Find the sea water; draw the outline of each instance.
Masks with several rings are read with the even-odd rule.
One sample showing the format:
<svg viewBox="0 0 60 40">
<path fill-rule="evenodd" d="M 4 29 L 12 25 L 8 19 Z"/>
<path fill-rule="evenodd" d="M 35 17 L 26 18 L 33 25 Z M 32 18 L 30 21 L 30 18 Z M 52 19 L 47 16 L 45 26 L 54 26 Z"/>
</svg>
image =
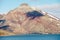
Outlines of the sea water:
<svg viewBox="0 0 60 40">
<path fill-rule="evenodd" d="M 0 36 L 0 40 L 60 40 L 60 34 L 27 34 L 25 35 L 20 35 L 8 36 Z"/>
</svg>

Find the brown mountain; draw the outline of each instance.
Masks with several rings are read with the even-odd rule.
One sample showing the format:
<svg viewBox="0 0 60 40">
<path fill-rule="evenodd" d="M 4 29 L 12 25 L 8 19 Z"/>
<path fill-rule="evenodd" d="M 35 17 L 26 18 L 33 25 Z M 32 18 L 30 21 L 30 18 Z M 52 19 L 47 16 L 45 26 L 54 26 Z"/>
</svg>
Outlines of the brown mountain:
<svg viewBox="0 0 60 40">
<path fill-rule="evenodd" d="M 6 36 L 11 35 L 15 35 L 15 34 L 5 30 L 0 30 L 0 36 Z"/>
<path fill-rule="evenodd" d="M 6 30 L 18 34 L 40 33 L 40 34 L 48 34 L 49 32 L 50 34 L 60 34 L 60 20 L 57 18 L 45 12 L 42 11 L 36 8 L 33 8 L 26 4 L 23 4 L 19 6 L 18 8 L 15 9 L 10 11 L 10 12 L 8 12 L 8 14 L 7 14 L 2 19 L 5 20 L 4 25 L 0 29 Z M 8 25 L 6 26 L 6 25 Z M 9 26 L 7 27 L 7 26 Z"/>
<path fill-rule="evenodd" d="M 4 16 L 0 14 L 0 19 Z"/>
</svg>

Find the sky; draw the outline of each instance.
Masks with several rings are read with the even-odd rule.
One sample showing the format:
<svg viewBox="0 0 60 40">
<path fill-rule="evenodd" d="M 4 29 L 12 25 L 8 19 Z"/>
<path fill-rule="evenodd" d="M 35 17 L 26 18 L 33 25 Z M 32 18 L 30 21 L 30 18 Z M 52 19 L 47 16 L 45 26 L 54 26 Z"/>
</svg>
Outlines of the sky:
<svg viewBox="0 0 60 40">
<path fill-rule="evenodd" d="M 47 13 L 55 13 L 56 16 L 56 14 L 59 15 L 60 13 L 59 9 L 60 11 L 60 7 L 59 3 L 60 5 L 60 0 L 0 0 L 0 14 L 4 14 L 10 11 L 11 10 L 12 10 L 20 6 L 20 4 L 25 3 L 29 4 L 31 6 L 37 7 L 44 11 L 49 12 Z M 54 12 L 54 11 L 55 11 L 56 12 Z"/>
</svg>

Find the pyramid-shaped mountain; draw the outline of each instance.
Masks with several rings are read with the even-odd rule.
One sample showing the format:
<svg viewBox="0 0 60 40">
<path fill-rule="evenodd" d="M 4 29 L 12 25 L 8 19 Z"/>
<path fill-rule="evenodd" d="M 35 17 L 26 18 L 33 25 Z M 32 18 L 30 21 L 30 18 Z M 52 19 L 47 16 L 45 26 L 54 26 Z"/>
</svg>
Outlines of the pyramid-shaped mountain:
<svg viewBox="0 0 60 40">
<path fill-rule="evenodd" d="M 15 9 L 10 11 L 5 15 L 4 16 L 0 21 L 0 29 L 3 30 L 8 31 L 15 34 L 29 34 L 32 33 L 30 34 L 34 33 L 33 34 L 37 33 L 42 34 L 60 34 L 60 20 L 57 18 L 51 15 L 46 12 L 44 12 L 36 8 L 32 7 L 31 7 L 27 4 L 23 3 L 25 4 L 20 5 L 19 7 Z M 11 33 L 10 35 L 12 35 Z"/>
</svg>

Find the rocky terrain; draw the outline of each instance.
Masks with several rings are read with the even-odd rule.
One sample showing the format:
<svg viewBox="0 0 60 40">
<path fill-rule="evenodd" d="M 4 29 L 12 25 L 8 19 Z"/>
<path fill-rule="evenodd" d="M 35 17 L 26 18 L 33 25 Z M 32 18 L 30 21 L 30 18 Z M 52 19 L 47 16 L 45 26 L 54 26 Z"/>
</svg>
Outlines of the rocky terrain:
<svg viewBox="0 0 60 40">
<path fill-rule="evenodd" d="M 4 16 L 0 14 L 0 19 Z"/>
<path fill-rule="evenodd" d="M 1 30 L 2 30 L 8 31 L 9 32 L 9 36 L 11 31 L 11 33 L 15 34 L 28 34 L 33 33 L 46 34 L 60 34 L 60 19 L 57 18 L 51 15 L 46 12 L 44 12 L 39 9 L 30 7 L 30 6 L 26 4 L 23 4 L 21 5 L 15 9 L 10 11 L 5 15 L 4 15 L 2 19 L 1 17 L 0 24 L 0 32 Z M 1 35 L 4 35 L 2 34 L 1 33 L 1 31 L 0 34 Z M 8 33 L 3 32 L 6 34 Z M 12 35 L 13 34 L 11 34 L 11 35 Z"/>
<path fill-rule="evenodd" d="M 15 35 L 15 34 L 5 30 L 0 30 L 0 36 L 6 36 L 11 35 Z"/>
</svg>

